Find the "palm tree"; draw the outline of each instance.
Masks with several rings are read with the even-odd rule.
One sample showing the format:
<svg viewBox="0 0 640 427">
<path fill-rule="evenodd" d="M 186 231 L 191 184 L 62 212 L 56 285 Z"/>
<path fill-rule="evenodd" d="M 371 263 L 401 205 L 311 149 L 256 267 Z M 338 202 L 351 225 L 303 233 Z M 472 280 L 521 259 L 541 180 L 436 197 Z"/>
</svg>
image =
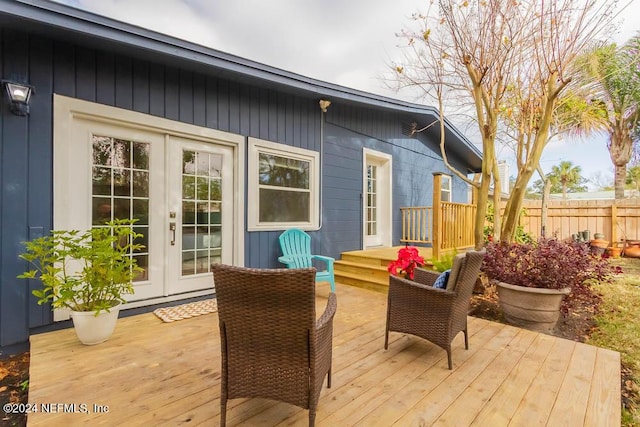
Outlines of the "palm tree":
<svg viewBox="0 0 640 427">
<path fill-rule="evenodd" d="M 595 48 L 578 61 L 582 72 L 580 79 L 592 91 L 591 102 L 600 106 L 607 118 L 606 123 L 600 130 L 605 132 L 609 135 L 608 147 L 611 159 L 615 167 L 614 189 L 616 199 L 624 198 L 624 192 L 626 177 L 626 166 L 630 161 L 634 148 L 634 143 L 638 142 L 640 134 L 640 33 L 619 48 L 616 44 L 601 45 Z"/>
<path fill-rule="evenodd" d="M 581 189 L 580 185 L 583 180 L 581 176 L 581 167 L 573 164 L 571 161 L 561 161 L 559 165 L 554 165 L 551 171 L 548 175 L 548 178 L 552 183 L 555 182 L 559 184 L 562 190 L 563 199 L 566 199 L 567 191 L 570 189 Z"/>
</svg>

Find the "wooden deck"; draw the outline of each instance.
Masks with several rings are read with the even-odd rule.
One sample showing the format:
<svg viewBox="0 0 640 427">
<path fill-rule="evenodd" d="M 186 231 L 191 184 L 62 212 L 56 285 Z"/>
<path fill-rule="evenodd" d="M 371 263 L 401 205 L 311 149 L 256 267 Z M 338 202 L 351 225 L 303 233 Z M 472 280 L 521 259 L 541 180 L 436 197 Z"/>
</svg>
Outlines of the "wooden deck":
<svg viewBox="0 0 640 427">
<path fill-rule="evenodd" d="M 406 426 L 410 425 L 485 426 L 525 425 L 572 426 L 620 426 L 620 360 L 619 353 L 475 318 L 469 317 L 470 349 L 465 352 L 461 334 L 454 340 L 453 371 L 447 370 L 446 352 L 422 339 L 392 332 L 389 351 L 383 350 L 386 295 L 375 292 L 337 284 L 338 308 L 334 328 L 333 387 L 322 391 L 318 410 L 317 426 Z M 218 425 L 220 384 L 219 329 L 216 315 L 212 314 L 173 323 L 162 323 L 152 313 L 119 319 L 115 334 L 108 342 L 95 346 L 80 345 L 71 329 L 32 336 L 29 402 L 38 405 L 38 412 L 28 415 L 28 426 L 131 425 Z M 258 399 L 229 401 L 228 425 L 307 425 L 308 412 L 294 406 Z M 324 308 L 328 287 L 318 285 L 318 306 Z M 43 413 L 44 404 L 65 404 L 70 406 L 50 406 L 58 413 Z"/>
</svg>

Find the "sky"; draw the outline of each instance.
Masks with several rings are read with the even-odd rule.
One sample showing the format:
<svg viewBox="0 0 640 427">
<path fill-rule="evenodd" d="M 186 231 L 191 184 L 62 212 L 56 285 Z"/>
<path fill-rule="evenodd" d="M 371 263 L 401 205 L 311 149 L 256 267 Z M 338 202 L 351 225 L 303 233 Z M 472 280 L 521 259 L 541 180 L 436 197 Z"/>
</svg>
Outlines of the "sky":
<svg viewBox="0 0 640 427">
<path fill-rule="evenodd" d="M 261 63 L 324 81 L 373 93 L 414 102 L 421 102 L 412 91 L 397 93 L 385 84 L 383 77 L 395 59 L 400 59 L 403 53 L 399 47 L 404 42 L 395 35 L 401 30 L 411 26 L 410 16 L 417 11 L 426 11 L 430 0 L 168 0 L 54 0 L 68 5 L 196 43 Z M 606 138 L 601 136 L 582 141 L 551 141 L 546 148 L 541 161 L 542 169 L 546 172 L 561 161 L 568 160 L 581 167 L 582 177 L 613 181 L 613 167 L 606 146 Z M 634 18 L 640 16 L 640 0 L 622 0 L 622 4 L 630 3 L 622 14 L 612 38 L 621 44 L 640 30 L 640 26 Z M 469 124 L 458 123 L 462 131 L 475 143 L 473 132 L 467 131 Z M 504 149 L 498 156 L 511 163 L 512 156 Z"/>
</svg>

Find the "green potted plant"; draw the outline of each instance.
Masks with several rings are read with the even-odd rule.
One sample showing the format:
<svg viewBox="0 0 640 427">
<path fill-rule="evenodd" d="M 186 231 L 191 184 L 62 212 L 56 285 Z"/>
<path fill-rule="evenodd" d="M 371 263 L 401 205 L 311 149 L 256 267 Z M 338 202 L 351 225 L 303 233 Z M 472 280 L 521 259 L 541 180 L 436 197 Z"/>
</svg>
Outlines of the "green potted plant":
<svg viewBox="0 0 640 427">
<path fill-rule="evenodd" d="M 536 330 L 548 330 L 554 327 L 560 316 L 561 309 L 566 312 L 573 299 L 591 291 L 590 285 L 594 281 L 610 282 L 615 274 L 621 272 L 620 268 L 612 266 L 608 259 L 591 253 L 587 245 L 576 242 L 567 242 L 542 238 L 532 243 L 489 243 L 486 247 L 482 270 L 497 287 L 499 303 L 506 321 L 510 323 Z"/>
<path fill-rule="evenodd" d="M 32 292 L 38 299 L 38 304 L 50 303 L 53 309 L 65 308 L 70 310 L 75 330 L 81 342 L 88 345 L 97 344 L 108 339 L 114 330 L 119 311 L 119 305 L 125 302 L 125 296 L 134 292 L 132 281 L 143 269 L 139 267 L 132 253 L 143 247 L 134 241 L 142 236 L 134 231 L 132 227 L 135 220 L 117 219 L 87 231 L 71 230 L 53 230 L 50 235 L 38 238 L 25 243 L 26 251 L 18 256 L 30 263 L 34 267 L 17 277 L 27 279 L 38 279 L 43 287 Z"/>
</svg>

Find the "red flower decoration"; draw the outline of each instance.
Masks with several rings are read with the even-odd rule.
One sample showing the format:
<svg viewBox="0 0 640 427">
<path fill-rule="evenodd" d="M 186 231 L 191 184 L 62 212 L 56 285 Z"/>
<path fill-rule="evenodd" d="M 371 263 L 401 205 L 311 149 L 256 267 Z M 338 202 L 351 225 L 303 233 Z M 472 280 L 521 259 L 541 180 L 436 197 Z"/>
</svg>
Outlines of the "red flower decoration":
<svg viewBox="0 0 640 427">
<path fill-rule="evenodd" d="M 398 259 L 390 263 L 387 270 L 392 274 L 396 276 L 404 273 L 407 278 L 412 279 L 414 278 L 414 271 L 416 267 L 420 267 L 424 265 L 424 258 L 420 256 L 417 248 L 412 246 L 407 246 L 398 250 Z"/>
</svg>

